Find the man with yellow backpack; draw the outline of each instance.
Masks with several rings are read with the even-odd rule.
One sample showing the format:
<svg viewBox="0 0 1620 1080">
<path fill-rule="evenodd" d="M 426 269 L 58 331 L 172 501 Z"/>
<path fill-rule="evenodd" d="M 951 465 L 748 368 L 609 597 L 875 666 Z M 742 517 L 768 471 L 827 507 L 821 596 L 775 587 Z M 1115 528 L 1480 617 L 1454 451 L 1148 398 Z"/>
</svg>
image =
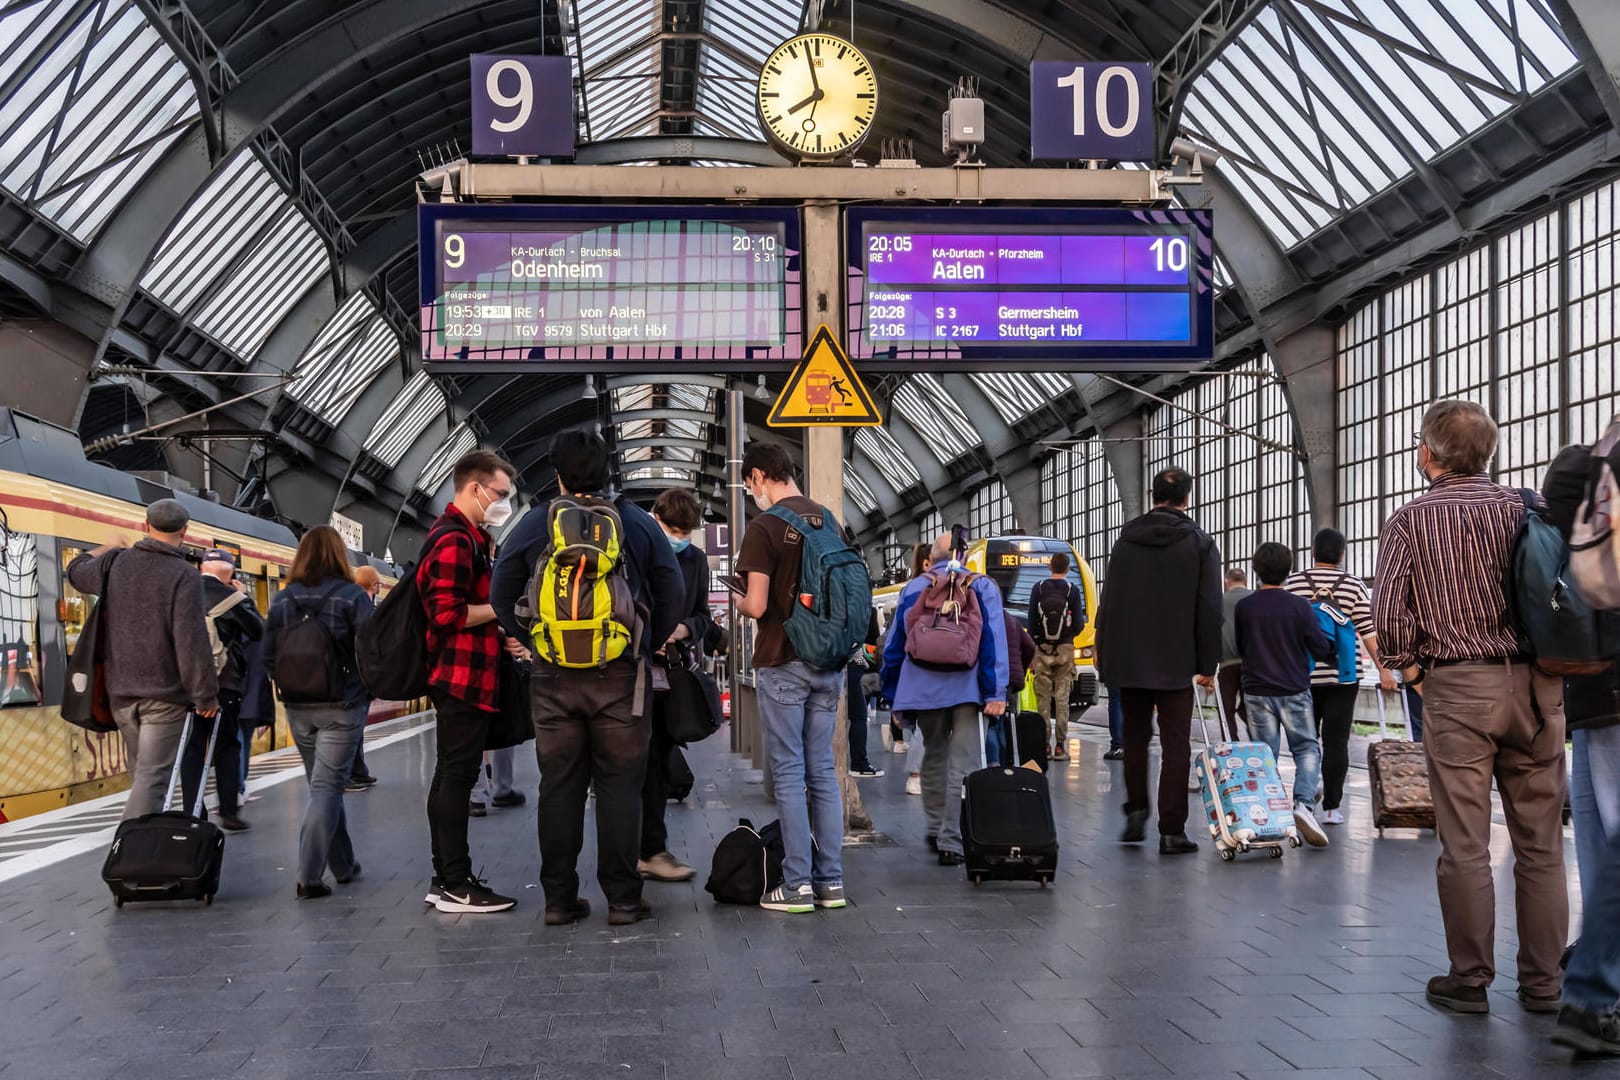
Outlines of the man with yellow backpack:
<svg viewBox="0 0 1620 1080">
<path fill-rule="evenodd" d="M 502 625 L 533 652 L 532 708 L 541 778 L 538 805 L 541 870 L 546 926 L 568 925 L 589 916 L 590 906 L 580 895 L 577 862 L 582 846 L 587 792 L 595 782 L 598 880 L 607 901 L 609 925 L 626 926 L 650 917 L 637 867 L 642 816 L 642 790 L 651 733 L 650 657 L 671 636 L 685 608 L 685 588 L 670 543 L 652 516 L 632 503 L 609 496 L 608 449 L 599 435 L 569 430 L 554 437 L 550 455 L 561 493 L 523 518 L 504 539 L 493 573 L 491 602 Z"/>
</svg>

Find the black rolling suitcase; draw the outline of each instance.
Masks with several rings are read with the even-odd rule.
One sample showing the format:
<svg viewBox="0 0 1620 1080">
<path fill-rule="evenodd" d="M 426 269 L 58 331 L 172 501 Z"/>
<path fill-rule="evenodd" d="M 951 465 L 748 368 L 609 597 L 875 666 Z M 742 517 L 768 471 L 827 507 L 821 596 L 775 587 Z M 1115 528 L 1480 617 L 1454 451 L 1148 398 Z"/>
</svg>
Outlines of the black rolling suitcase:
<svg viewBox="0 0 1620 1080">
<path fill-rule="evenodd" d="M 1011 724 L 1015 729 L 1012 745 L 1014 749 L 1013 765 L 1020 765 L 1033 760 L 1043 774 L 1049 772 L 1049 754 L 1047 720 L 1037 711 L 1019 711 Z M 1019 746 L 1035 748 L 1020 755 L 1017 750 Z"/>
<path fill-rule="evenodd" d="M 200 900 L 210 905 L 219 886 L 224 844 L 223 832 L 211 822 L 201 820 L 204 783 L 200 783 L 196 803 L 189 812 L 171 810 L 195 714 L 187 714 L 162 811 L 121 822 L 101 872 L 118 908 L 131 901 L 174 900 Z M 219 721 L 216 713 L 204 760 L 204 778 L 213 756 Z"/>
<path fill-rule="evenodd" d="M 960 812 L 967 878 L 976 886 L 986 880 L 1037 881 L 1044 887 L 1054 879 L 1057 870 L 1058 844 L 1046 775 L 1028 768 L 998 766 L 983 768 L 968 775 Z M 1018 723 L 1011 726 L 1014 760 L 1019 760 Z M 981 713 L 980 747 L 984 745 L 983 717 Z"/>
</svg>

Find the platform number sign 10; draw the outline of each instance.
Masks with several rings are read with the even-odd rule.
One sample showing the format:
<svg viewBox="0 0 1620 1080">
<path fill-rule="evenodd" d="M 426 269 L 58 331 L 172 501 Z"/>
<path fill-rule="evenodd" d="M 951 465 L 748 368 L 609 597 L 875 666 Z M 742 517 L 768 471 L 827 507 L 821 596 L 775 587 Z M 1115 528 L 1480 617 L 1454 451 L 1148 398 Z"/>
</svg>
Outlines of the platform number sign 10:
<svg viewBox="0 0 1620 1080">
<path fill-rule="evenodd" d="M 1031 152 L 1034 159 L 1148 161 L 1156 157 L 1154 80 L 1151 63 L 1044 61 L 1031 62 Z"/>
<path fill-rule="evenodd" d="M 473 155 L 560 157 L 573 156 L 575 144 L 572 74 L 568 58 L 557 56 L 475 54 L 471 56 L 472 148 Z"/>
</svg>

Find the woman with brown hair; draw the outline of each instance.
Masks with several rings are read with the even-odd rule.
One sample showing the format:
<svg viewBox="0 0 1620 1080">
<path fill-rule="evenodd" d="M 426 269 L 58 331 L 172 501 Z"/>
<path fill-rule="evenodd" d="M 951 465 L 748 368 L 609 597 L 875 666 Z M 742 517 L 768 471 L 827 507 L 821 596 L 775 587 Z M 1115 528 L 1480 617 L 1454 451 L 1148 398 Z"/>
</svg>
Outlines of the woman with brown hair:
<svg viewBox="0 0 1620 1080">
<path fill-rule="evenodd" d="M 325 897 L 333 891 L 323 880 L 329 865 L 338 883 L 345 884 L 361 874 L 345 824 L 343 796 L 363 731 L 370 698 L 359 676 L 354 647 L 356 630 L 374 611 L 370 596 L 354 582 L 345 545 L 336 530 L 324 525 L 311 529 L 301 540 L 289 574 L 289 582 L 271 608 L 264 637 L 263 666 L 270 674 L 285 705 L 290 729 L 303 761 L 310 793 L 300 832 L 296 894 L 299 899 Z"/>
</svg>

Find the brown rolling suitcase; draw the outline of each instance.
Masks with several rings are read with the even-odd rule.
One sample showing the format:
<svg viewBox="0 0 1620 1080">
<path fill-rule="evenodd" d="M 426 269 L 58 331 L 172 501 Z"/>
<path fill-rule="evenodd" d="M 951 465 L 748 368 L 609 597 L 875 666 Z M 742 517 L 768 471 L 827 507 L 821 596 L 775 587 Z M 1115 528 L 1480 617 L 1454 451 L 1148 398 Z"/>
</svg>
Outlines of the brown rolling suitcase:
<svg viewBox="0 0 1620 1080">
<path fill-rule="evenodd" d="M 1436 827 L 1434 806 L 1429 784 L 1425 750 L 1422 744 L 1412 741 L 1412 727 L 1404 687 L 1398 690 L 1406 722 L 1406 741 L 1390 740 L 1384 713 L 1383 690 L 1375 691 L 1381 731 L 1380 741 L 1368 745 L 1367 760 L 1373 810 L 1373 822 L 1381 838 L 1386 827 L 1432 829 Z"/>
</svg>

